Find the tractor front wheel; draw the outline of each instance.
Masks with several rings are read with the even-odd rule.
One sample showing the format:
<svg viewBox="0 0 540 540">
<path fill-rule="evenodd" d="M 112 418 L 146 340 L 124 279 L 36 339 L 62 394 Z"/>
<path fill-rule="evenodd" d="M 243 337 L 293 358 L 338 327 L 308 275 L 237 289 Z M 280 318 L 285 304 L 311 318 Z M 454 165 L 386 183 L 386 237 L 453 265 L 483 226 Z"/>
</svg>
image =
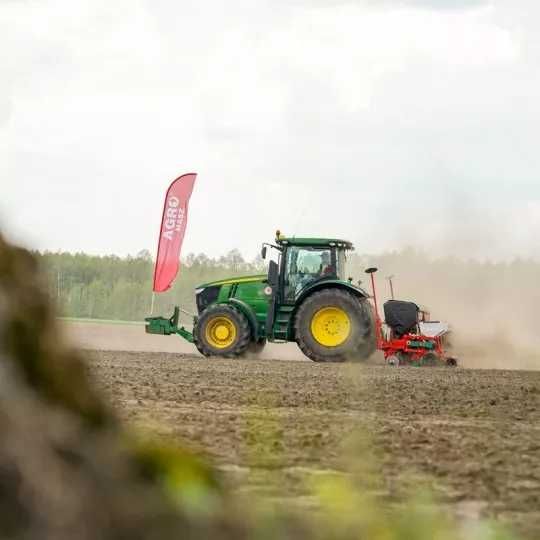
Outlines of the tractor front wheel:
<svg viewBox="0 0 540 540">
<path fill-rule="evenodd" d="M 373 316 L 371 308 L 367 301 L 358 298 L 350 293 L 337 288 L 329 288 L 312 294 L 303 302 L 298 311 L 295 322 L 296 341 L 303 353 L 311 359 L 318 362 L 341 362 L 351 359 L 364 359 L 371 355 L 375 349 Z"/>
<path fill-rule="evenodd" d="M 194 339 L 197 349 L 205 356 L 237 357 L 245 353 L 250 343 L 251 335 L 249 324 L 245 316 L 235 308 L 229 305 L 216 304 L 208 307 L 200 316 L 194 329 Z"/>
</svg>

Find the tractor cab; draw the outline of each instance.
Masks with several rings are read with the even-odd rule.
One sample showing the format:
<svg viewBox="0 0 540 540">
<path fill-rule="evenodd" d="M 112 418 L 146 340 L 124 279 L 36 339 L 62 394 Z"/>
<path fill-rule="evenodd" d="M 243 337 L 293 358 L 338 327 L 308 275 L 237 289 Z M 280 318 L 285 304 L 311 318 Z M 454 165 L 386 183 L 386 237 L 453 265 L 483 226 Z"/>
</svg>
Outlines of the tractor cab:
<svg viewBox="0 0 540 540">
<path fill-rule="evenodd" d="M 280 261 L 279 268 L 270 268 L 270 273 L 278 271 L 278 279 L 273 278 L 279 289 L 279 299 L 282 303 L 292 305 L 305 293 L 323 282 L 327 285 L 329 281 L 346 281 L 346 251 L 354 249 L 352 243 L 344 240 L 313 238 L 286 238 L 278 231 L 276 235 L 276 246 L 272 246 L 280 251 Z"/>
<path fill-rule="evenodd" d="M 348 241 L 317 238 L 289 238 L 277 237 L 277 244 L 282 247 L 281 270 L 281 283 L 282 289 L 281 300 L 286 304 L 294 304 L 302 293 L 322 282 L 333 280 L 345 281 L 345 263 L 346 257 L 345 253 L 347 249 L 352 249 L 352 244 Z"/>
</svg>

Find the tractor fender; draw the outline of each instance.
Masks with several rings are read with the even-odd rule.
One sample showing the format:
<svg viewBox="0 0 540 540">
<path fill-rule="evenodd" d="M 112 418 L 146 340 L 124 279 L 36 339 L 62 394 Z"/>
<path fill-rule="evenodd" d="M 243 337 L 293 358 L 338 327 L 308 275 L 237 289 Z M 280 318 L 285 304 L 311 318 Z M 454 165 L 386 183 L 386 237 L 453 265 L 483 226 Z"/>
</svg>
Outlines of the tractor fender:
<svg viewBox="0 0 540 540">
<path fill-rule="evenodd" d="M 329 288 L 339 288 L 347 291 L 360 298 L 368 298 L 368 295 L 361 289 L 341 280 L 331 279 L 316 282 L 312 285 L 308 285 L 301 293 L 296 301 L 297 308 L 307 296 L 319 290 Z"/>
<path fill-rule="evenodd" d="M 259 335 L 258 328 L 258 322 L 254 311 L 248 304 L 241 300 L 234 298 L 229 298 L 227 303 L 231 304 L 242 312 L 247 318 L 254 338 L 257 339 Z"/>
<path fill-rule="evenodd" d="M 355 296 L 366 299 L 369 297 L 365 291 L 346 282 L 334 279 L 320 281 L 308 287 L 302 291 L 295 303 L 294 311 L 292 311 L 289 326 L 289 335 L 294 338 L 294 322 L 298 309 L 305 299 L 315 292 L 329 288 L 338 288 L 349 292 Z"/>
</svg>

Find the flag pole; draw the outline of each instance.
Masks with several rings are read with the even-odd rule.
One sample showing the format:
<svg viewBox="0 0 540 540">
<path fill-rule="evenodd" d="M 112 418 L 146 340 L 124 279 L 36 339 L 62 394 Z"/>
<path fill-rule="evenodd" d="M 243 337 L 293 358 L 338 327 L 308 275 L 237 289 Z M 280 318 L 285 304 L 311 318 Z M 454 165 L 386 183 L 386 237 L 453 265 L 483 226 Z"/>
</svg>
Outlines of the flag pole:
<svg viewBox="0 0 540 540">
<path fill-rule="evenodd" d="M 151 300 L 151 304 L 150 315 L 153 315 L 154 306 L 155 294 L 156 293 L 152 292 Z"/>
</svg>

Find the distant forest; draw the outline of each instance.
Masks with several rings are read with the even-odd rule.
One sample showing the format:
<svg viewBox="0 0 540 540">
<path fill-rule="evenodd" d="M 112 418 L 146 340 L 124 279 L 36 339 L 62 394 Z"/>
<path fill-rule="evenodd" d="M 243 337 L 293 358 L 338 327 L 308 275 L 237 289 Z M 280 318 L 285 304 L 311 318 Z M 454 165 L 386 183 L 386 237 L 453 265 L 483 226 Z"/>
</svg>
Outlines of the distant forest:
<svg viewBox="0 0 540 540">
<path fill-rule="evenodd" d="M 55 301 L 62 315 L 68 317 L 119 320 L 140 321 L 150 314 L 152 294 L 153 262 L 150 252 L 143 250 L 134 256 L 120 257 L 112 255 L 108 256 L 94 256 L 81 253 L 36 253 L 47 279 L 47 286 L 50 297 Z M 232 250 L 226 255 L 216 259 L 210 258 L 203 254 L 196 255 L 190 254 L 182 262 L 179 276 L 169 291 L 155 295 L 154 314 L 170 314 L 175 305 L 181 305 L 183 309 L 194 311 L 194 288 L 202 283 L 230 276 L 253 274 L 266 272 L 264 262 L 260 259 L 250 263 L 245 261 L 238 250 Z"/>
<path fill-rule="evenodd" d="M 377 266 L 380 270 L 377 275 L 379 293 L 383 302 L 389 295 L 387 276 L 394 275 L 394 287 L 398 298 L 409 299 L 429 308 L 434 318 L 445 320 L 473 337 L 477 335 L 510 337 L 532 346 L 540 344 L 538 325 L 538 313 L 540 309 L 540 261 L 519 259 L 503 262 L 484 262 L 472 259 L 466 260 L 452 257 L 434 258 L 424 252 L 411 249 L 375 255 L 366 255 L 353 252 L 349 258 L 349 274 L 356 280 L 361 279 L 365 288 L 369 289 L 369 281 L 363 271 L 367 266 Z M 50 296 L 58 305 L 62 315 L 72 317 L 129 320 L 140 321 L 150 313 L 153 263 L 150 253 L 142 250 L 138 255 L 125 257 L 62 253 L 36 253 L 47 276 L 47 284 Z M 248 263 L 236 249 L 221 257 L 212 259 L 204 254 L 191 254 L 183 258 L 180 273 L 172 289 L 165 293 L 155 295 L 154 314 L 170 315 L 175 304 L 194 312 L 194 288 L 201 283 L 232 276 L 266 273 L 265 262 L 258 258 Z"/>
</svg>

